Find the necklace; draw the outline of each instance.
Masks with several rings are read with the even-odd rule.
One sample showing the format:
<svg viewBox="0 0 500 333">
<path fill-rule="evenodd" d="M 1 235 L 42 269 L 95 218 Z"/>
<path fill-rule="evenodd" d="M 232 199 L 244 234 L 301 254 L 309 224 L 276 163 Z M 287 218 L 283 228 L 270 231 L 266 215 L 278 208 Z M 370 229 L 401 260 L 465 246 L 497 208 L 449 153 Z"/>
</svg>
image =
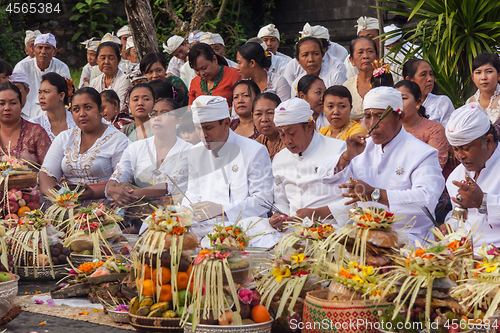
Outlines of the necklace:
<svg viewBox="0 0 500 333">
<path fill-rule="evenodd" d="M 213 88 L 214 89 L 215 89 L 221 81 L 223 77 L 223 71 L 224 65 L 220 65 L 220 69 L 214 81 L 214 83 L 213 87 L 209 90 L 208 89 L 207 81 L 206 80 L 202 78 L 201 81 L 200 87 L 202 92 L 206 94 L 204 95 L 212 95 Z"/>
<path fill-rule="evenodd" d="M 488 106 L 485 110 L 489 116 L 490 120 L 494 123 L 498 118 L 500 111 L 500 105 L 497 105 L 497 108 L 493 110 L 491 109 L 492 105 L 497 97 L 500 95 L 500 84 L 497 84 L 497 86 L 493 95 L 491 96 L 490 101 Z M 479 99 L 480 97 L 481 91 L 478 89 L 475 94 L 474 97 L 477 103 L 479 103 Z"/>
<path fill-rule="evenodd" d="M 108 87 L 106 87 L 105 80 L 106 76 L 104 75 L 103 74 L 102 81 L 102 86 L 104 90 L 112 90 L 112 87 L 115 80 L 117 76 L 118 72 L 118 70 L 113 77 L 111 82 Z"/>
</svg>

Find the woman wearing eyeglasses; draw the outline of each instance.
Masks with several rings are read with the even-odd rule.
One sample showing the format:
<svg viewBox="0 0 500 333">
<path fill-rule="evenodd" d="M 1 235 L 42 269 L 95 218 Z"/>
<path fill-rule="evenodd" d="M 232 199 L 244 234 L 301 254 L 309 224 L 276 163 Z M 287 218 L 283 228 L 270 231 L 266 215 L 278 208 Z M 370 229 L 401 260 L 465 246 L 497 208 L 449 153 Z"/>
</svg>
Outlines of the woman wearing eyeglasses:
<svg viewBox="0 0 500 333">
<path fill-rule="evenodd" d="M 120 206 L 127 206 L 142 198 L 149 199 L 158 199 L 167 195 L 171 195 L 179 192 L 177 186 L 184 192 L 187 188 L 188 172 L 187 151 L 192 145 L 176 136 L 176 125 L 180 124 L 182 113 L 178 103 L 168 97 L 156 102 L 150 115 L 150 120 L 153 136 L 133 143 L 126 148 L 106 188 L 107 198 L 113 200 Z"/>
</svg>

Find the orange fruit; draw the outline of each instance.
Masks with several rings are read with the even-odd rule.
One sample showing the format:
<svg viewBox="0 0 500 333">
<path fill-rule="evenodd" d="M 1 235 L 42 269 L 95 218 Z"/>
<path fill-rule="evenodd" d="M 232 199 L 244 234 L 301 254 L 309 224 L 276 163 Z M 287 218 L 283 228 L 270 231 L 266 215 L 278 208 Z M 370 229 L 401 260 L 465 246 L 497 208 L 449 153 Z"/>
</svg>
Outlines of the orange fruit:
<svg viewBox="0 0 500 333">
<path fill-rule="evenodd" d="M 23 206 L 19 208 L 17 214 L 19 217 L 23 217 L 27 215 L 25 214 L 32 211 L 31 210 L 30 208 L 26 206 Z"/>
<path fill-rule="evenodd" d="M 268 311 L 264 305 L 257 305 L 251 309 L 251 319 L 256 323 L 264 323 L 270 321 L 270 315 Z"/>
<path fill-rule="evenodd" d="M 187 275 L 188 273 L 188 276 L 192 276 L 191 275 L 193 269 L 193 265 L 191 264 L 186 272 Z"/>
<path fill-rule="evenodd" d="M 145 270 L 144 275 L 144 279 L 151 279 L 152 275 L 152 269 L 148 266 L 150 265 L 145 264 L 144 267 L 145 265 L 144 272 Z M 142 268 L 141 270 L 141 275 L 142 273 Z"/>
<path fill-rule="evenodd" d="M 159 301 L 162 302 L 171 302 L 173 298 L 171 289 L 171 285 L 167 284 L 165 284 L 161 286 L 160 290 Z"/>
<path fill-rule="evenodd" d="M 164 285 L 169 283 L 171 279 L 171 273 L 170 269 L 163 267 L 161 267 L 161 280 L 160 280 L 157 282 L 159 271 L 158 273 L 157 269 L 153 270 L 152 277 L 153 281 L 158 285 Z"/>
<path fill-rule="evenodd" d="M 150 279 L 145 279 L 142 285 L 143 289 L 142 290 L 142 295 L 145 296 L 154 296 L 156 287 L 154 282 Z"/>
<path fill-rule="evenodd" d="M 185 272 L 178 272 L 177 277 L 177 286 L 178 290 L 185 290 L 188 286 L 189 279 L 189 275 Z"/>
</svg>

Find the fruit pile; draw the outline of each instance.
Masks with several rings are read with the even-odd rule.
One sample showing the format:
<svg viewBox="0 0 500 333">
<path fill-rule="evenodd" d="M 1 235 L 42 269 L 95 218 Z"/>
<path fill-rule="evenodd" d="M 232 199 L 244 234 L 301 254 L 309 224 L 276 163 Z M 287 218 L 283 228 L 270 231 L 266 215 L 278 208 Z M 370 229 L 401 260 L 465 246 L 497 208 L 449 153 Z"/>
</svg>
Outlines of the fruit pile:
<svg viewBox="0 0 500 333">
<path fill-rule="evenodd" d="M 17 220 L 21 217 L 25 216 L 27 212 L 40 208 L 40 196 L 38 192 L 34 190 L 28 193 L 26 192 L 24 193 L 20 190 L 16 189 L 12 189 L 7 192 L 8 201 L 4 207 L 4 210 L 6 213 L 5 219 L 13 219 Z"/>
<path fill-rule="evenodd" d="M 155 303 L 153 297 L 134 297 L 130 302 L 129 309 L 130 313 L 139 316 L 155 317 L 172 318 L 180 318 L 184 310 L 184 307 L 179 307 L 175 312 L 172 308 L 172 295 L 170 292 L 170 301 L 160 301 Z M 181 290 L 178 293 L 179 304 L 184 304 L 185 298 L 188 296 L 189 292 L 185 290 Z"/>
<path fill-rule="evenodd" d="M 67 247 L 63 247 L 63 244 L 59 243 L 60 244 L 51 245 L 50 248 L 50 252 L 52 259 L 53 266 L 54 265 L 60 265 L 65 264 L 68 262 L 67 260 L 70 255 L 70 249 Z"/>
</svg>

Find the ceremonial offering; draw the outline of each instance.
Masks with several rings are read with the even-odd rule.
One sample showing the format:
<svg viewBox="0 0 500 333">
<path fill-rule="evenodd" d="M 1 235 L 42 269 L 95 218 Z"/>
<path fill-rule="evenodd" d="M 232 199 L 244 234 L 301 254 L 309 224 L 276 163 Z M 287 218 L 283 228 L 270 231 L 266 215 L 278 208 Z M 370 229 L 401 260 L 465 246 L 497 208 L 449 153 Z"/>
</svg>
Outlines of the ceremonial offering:
<svg viewBox="0 0 500 333">
<path fill-rule="evenodd" d="M 0 158 L 0 186 L 4 186 L 4 193 L 7 193 L 8 190 L 18 188 L 24 188 L 33 187 L 37 185 L 37 173 L 30 170 L 28 162 L 23 160 L 14 158 L 5 154 Z"/>
<path fill-rule="evenodd" d="M 86 189 L 79 190 L 79 185 L 73 190 L 71 190 L 68 184 L 65 182 L 57 192 L 54 188 L 50 190 L 51 195 L 47 196 L 47 198 L 52 204 L 45 213 L 45 217 L 49 220 L 55 221 L 60 224 L 64 219 L 66 212 L 69 216 L 69 223 L 71 227 L 73 224 L 74 209 L 80 205 L 78 198 Z"/>
</svg>

